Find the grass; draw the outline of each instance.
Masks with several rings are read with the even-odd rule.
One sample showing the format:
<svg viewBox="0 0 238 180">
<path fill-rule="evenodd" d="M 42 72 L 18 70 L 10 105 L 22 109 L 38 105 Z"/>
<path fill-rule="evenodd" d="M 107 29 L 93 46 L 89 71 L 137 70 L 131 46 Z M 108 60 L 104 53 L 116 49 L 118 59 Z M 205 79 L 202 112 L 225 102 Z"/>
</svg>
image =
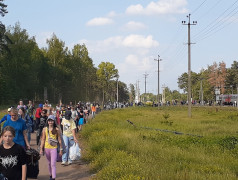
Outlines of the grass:
<svg viewBox="0 0 238 180">
<path fill-rule="evenodd" d="M 172 179 L 180 180 L 189 179 L 216 179 L 220 180 L 229 179 L 238 179 L 238 149 L 237 145 L 238 141 L 237 131 L 238 123 L 238 113 L 236 109 L 231 108 L 193 107 L 191 119 L 187 117 L 187 108 L 183 107 L 165 107 L 160 109 L 147 107 L 133 107 L 133 108 L 105 111 L 98 115 L 90 123 L 85 125 L 81 135 L 88 147 L 83 155 L 84 159 L 90 162 L 92 171 L 97 174 L 95 179 Z M 184 133 L 175 135 L 174 131 Z M 127 120 L 133 122 L 135 126 L 131 125 Z M 167 132 L 158 130 L 167 130 Z"/>
</svg>

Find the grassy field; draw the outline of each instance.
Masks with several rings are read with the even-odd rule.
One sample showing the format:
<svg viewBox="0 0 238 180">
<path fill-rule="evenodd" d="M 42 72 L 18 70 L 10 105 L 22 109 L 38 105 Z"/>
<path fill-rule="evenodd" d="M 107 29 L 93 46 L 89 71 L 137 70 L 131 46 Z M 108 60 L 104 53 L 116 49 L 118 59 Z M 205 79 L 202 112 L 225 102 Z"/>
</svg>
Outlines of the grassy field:
<svg viewBox="0 0 238 180">
<path fill-rule="evenodd" d="M 165 107 L 160 109 L 147 107 L 135 107 L 131 108 L 105 111 L 98 115 L 92 121 L 84 126 L 81 135 L 83 137 L 86 150 L 83 154 L 83 158 L 90 162 L 92 170 L 97 174 L 95 179 L 110 179 L 132 180 L 136 179 L 187 180 L 197 180 L 212 179 L 221 180 L 228 179 L 230 180 L 238 178 L 238 129 L 238 112 L 236 108 L 193 107 L 192 112 L 192 118 L 187 118 L 187 107 Z M 134 126 L 127 121 L 133 122 Z"/>
</svg>

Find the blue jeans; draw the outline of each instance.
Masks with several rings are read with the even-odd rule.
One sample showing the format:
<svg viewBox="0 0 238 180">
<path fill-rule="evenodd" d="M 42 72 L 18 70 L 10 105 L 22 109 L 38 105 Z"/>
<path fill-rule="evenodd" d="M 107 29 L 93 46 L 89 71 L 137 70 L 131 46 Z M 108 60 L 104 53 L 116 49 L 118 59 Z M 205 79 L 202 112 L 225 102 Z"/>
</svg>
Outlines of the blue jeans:
<svg viewBox="0 0 238 180">
<path fill-rule="evenodd" d="M 73 161 L 69 158 L 69 149 L 72 145 L 73 147 L 74 141 L 74 140 L 73 136 L 68 137 L 68 136 L 63 135 L 63 139 L 66 147 L 66 153 L 63 154 L 62 158 L 62 162 L 68 162 L 66 161 L 71 162 Z"/>
</svg>

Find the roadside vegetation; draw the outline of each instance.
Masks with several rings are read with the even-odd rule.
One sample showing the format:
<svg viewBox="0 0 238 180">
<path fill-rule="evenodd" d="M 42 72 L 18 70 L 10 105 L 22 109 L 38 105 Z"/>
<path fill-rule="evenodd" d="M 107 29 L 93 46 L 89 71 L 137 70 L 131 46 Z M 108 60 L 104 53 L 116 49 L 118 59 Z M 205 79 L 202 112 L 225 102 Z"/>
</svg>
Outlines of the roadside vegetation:
<svg viewBox="0 0 238 180">
<path fill-rule="evenodd" d="M 148 107 L 132 107 L 134 108 L 119 109 L 108 111 L 104 111 L 89 123 L 85 125 L 81 134 L 83 138 L 86 149 L 83 154 L 83 158 L 90 162 L 91 168 L 96 175 L 95 179 L 179 179 L 183 180 L 188 179 L 216 179 L 221 180 L 228 179 L 230 180 L 238 178 L 238 149 L 237 145 L 238 141 L 237 131 L 238 123 L 238 112 L 236 108 L 220 107 L 193 107 L 192 112 L 192 118 L 187 118 L 187 107 L 164 107 L 160 109 Z"/>
</svg>

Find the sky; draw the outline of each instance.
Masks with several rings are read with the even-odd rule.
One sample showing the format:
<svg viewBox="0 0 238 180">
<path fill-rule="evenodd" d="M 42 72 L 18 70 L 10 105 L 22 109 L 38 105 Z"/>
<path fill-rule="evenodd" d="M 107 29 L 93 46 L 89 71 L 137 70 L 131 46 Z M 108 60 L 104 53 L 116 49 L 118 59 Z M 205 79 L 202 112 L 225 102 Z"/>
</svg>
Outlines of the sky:
<svg viewBox="0 0 238 180">
<path fill-rule="evenodd" d="M 224 61 L 229 68 L 238 56 L 238 0 L 130 0 L 69 0 L 65 1 L 61 0 L 5 0 L 8 12 L 1 20 L 6 26 L 14 26 L 18 21 L 22 29 L 26 29 L 30 37 L 34 36 L 40 48 L 47 47 L 46 39 L 50 39 L 53 33 L 61 40 L 65 42 L 65 46 L 71 49 L 77 44 L 85 44 L 96 68 L 102 62 L 112 62 L 119 71 L 119 80 L 127 84 L 139 85 L 140 93 L 150 93 L 157 94 L 158 90 L 158 56 L 160 60 L 159 63 L 160 68 L 159 73 L 159 91 L 162 92 L 162 87 L 167 87 L 172 90 L 179 90 L 177 82 L 179 77 L 183 73 L 188 71 L 188 26 L 182 24 L 182 20 L 188 22 L 188 14 L 191 14 L 190 19 L 191 24 L 196 21 L 196 25 L 191 25 L 191 65 L 191 70 L 198 73 L 202 69 L 216 62 L 218 63 Z"/>
</svg>

